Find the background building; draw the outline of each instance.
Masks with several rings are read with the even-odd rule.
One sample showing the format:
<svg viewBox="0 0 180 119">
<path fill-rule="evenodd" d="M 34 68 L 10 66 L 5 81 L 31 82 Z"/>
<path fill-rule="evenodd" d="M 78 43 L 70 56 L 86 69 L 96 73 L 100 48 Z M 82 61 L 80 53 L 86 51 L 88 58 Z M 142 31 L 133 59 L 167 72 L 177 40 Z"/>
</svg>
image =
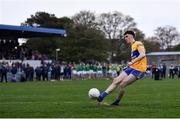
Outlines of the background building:
<svg viewBox="0 0 180 119">
<path fill-rule="evenodd" d="M 157 65 L 165 63 L 168 67 L 169 66 L 172 64 L 176 66 L 180 65 L 180 52 L 150 52 L 152 53 L 148 53 L 147 56 L 148 60 L 148 64 L 152 65 L 150 64 L 155 64 Z"/>
</svg>

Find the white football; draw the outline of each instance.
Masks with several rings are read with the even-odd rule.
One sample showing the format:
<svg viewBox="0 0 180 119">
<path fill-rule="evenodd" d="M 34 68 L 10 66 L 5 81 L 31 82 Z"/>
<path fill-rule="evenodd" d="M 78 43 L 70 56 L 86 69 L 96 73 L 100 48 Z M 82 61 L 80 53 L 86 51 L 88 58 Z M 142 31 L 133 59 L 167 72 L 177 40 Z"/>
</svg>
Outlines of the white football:
<svg viewBox="0 0 180 119">
<path fill-rule="evenodd" d="M 89 98 L 94 99 L 98 98 L 100 94 L 100 91 L 96 88 L 91 88 L 88 93 Z"/>
</svg>

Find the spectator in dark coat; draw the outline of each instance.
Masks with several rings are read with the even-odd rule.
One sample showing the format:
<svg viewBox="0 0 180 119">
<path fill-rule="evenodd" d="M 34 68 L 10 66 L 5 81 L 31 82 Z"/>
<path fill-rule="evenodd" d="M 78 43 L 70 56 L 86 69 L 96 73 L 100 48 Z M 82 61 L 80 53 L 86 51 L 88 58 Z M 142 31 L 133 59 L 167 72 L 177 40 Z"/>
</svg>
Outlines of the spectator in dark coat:
<svg viewBox="0 0 180 119">
<path fill-rule="evenodd" d="M 35 70 L 36 76 L 36 78 L 39 82 L 41 80 L 42 68 L 38 66 Z"/>
<path fill-rule="evenodd" d="M 71 79 L 72 75 L 72 69 L 70 64 L 68 65 L 67 66 L 67 79 Z"/>
<path fill-rule="evenodd" d="M 8 70 L 6 66 L 4 64 L 0 70 L 1 74 L 1 82 L 3 82 L 4 77 L 5 79 L 6 84 L 7 82 L 7 74 Z"/>
<path fill-rule="evenodd" d="M 44 82 L 46 78 L 48 81 L 48 72 L 49 70 L 46 64 L 43 65 L 42 74 L 43 80 Z"/>
</svg>

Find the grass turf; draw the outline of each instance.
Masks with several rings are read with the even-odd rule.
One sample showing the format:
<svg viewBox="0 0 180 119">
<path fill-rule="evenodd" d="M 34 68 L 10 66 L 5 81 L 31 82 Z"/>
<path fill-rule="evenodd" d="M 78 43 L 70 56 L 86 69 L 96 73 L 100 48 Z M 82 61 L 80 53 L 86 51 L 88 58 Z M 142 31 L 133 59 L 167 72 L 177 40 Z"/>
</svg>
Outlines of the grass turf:
<svg viewBox="0 0 180 119">
<path fill-rule="evenodd" d="M 110 80 L 85 80 L 67 81 L 45 82 L 36 82 L 14 83 L 0 83 L 0 118 L 7 117 L 18 117 L 37 118 L 41 117 L 43 118 L 50 117 L 48 118 L 55 117 L 63 118 L 64 117 L 75 118 L 77 117 L 82 118 L 86 117 L 87 118 L 95 117 L 96 118 L 137 117 L 137 118 L 142 117 L 180 117 L 180 80 L 176 79 L 169 79 L 158 81 L 146 79 L 135 82 L 132 86 L 127 87 L 125 96 L 121 102 L 121 106 L 114 107 L 108 106 L 104 104 L 100 105 L 97 105 L 97 102 L 88 98 L 87 94 L 89 89 L 95 87 L 99 89 L 100 91 L 104 91 L 111 82 Z M 104 102 L 110 104 L 115 98 L 117 94 L 118 90 L 116 90 L 111 94 L 105 98 Z"/>
</svg>

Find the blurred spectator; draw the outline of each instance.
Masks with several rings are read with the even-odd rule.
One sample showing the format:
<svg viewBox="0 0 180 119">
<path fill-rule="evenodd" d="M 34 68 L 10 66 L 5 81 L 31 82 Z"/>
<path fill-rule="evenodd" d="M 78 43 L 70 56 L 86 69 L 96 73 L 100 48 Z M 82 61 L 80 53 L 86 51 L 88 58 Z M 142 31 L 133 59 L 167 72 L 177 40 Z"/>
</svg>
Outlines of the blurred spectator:
<svg viewBox="0 0 180 119">
<path fill-rule="evenodd" d="M 162 70 L 162 78 L 166 78 L 166 68 L 167 70 L 165 62 L 162 67 L 163 67 Z"/>
<path fill-rule="evenodd" d="M 116 67 L 117 76 L 119 76 L 121 69 L 121 68 L 118 64 Z"/>
<path fill-rule="evenodd" d="M 16 79 L 17 68 L 13 62 L 11 72 L 12 73 L 12 77 L 11 81 L 14 82 L 18 81 Z"/>
<path fill-rule="evenodd" d="M 175 70 L 174 65 L 172 63 L 171 66 L 169 68 L 169 78 L 173 78 L 174 80 Z"/>
<path fill-rule="evenodd" d="M 64 80 L 64 66 L 63 63 L 60 67 L 60 80 Z"/>
<path fill-rule="evenodd" d="M 48 72 L 49 70 L 47 64 L 44 64 L 42 68 L 42 74 L 43 80 L 44 82 L 46 78 L 47 82 L 49 80 L 48 77 Z"/>
<path fill-rule="evenodd" d="M 42 68 L 39 66 L 37 66 L 35 70 L 36 78 L 36 80 L 40 81 L 41 80 Z"/>
<path fill-rule="evenodd" d="M 107 68 L 105 62 L 102 67 L 103 77 L 107 77 Z"/>
<path fill-rule="evenodd" d="M 5 64 L 1 66 L 3 67 L 0 68 L 1 79 L 1 81 L 2 83 L 4 78 L 6 83 L 7 83 L 7 74 L 8 70 Z"/>
<path fill-rule="evenodd" d="M 180 78 L 180 66 L 178 66 L 178 78 Z"/>
<path fill-rule="evenodd" d="M 156 65 L 152 65 L 152 78 L 156 77 L 155 76 L 156 71 L 157 67 Z"/>
<path fill-rule="evenodd" d="M 160 80 L 160 76 L 161 70 L 160 72 L 160 67 L 155 67 L 154 70 L 154 79 L 156 80 Z"/>
<path fill-rule="evenodd" d="M 67 74 L 66 78 L 68 79 L 71 79 L 72 77 L 72 72 L 71 65 L 69 63 L 67 66 L 67 70 L 66 68 L 67 72 L 66 76 Z"/>
</svg>

